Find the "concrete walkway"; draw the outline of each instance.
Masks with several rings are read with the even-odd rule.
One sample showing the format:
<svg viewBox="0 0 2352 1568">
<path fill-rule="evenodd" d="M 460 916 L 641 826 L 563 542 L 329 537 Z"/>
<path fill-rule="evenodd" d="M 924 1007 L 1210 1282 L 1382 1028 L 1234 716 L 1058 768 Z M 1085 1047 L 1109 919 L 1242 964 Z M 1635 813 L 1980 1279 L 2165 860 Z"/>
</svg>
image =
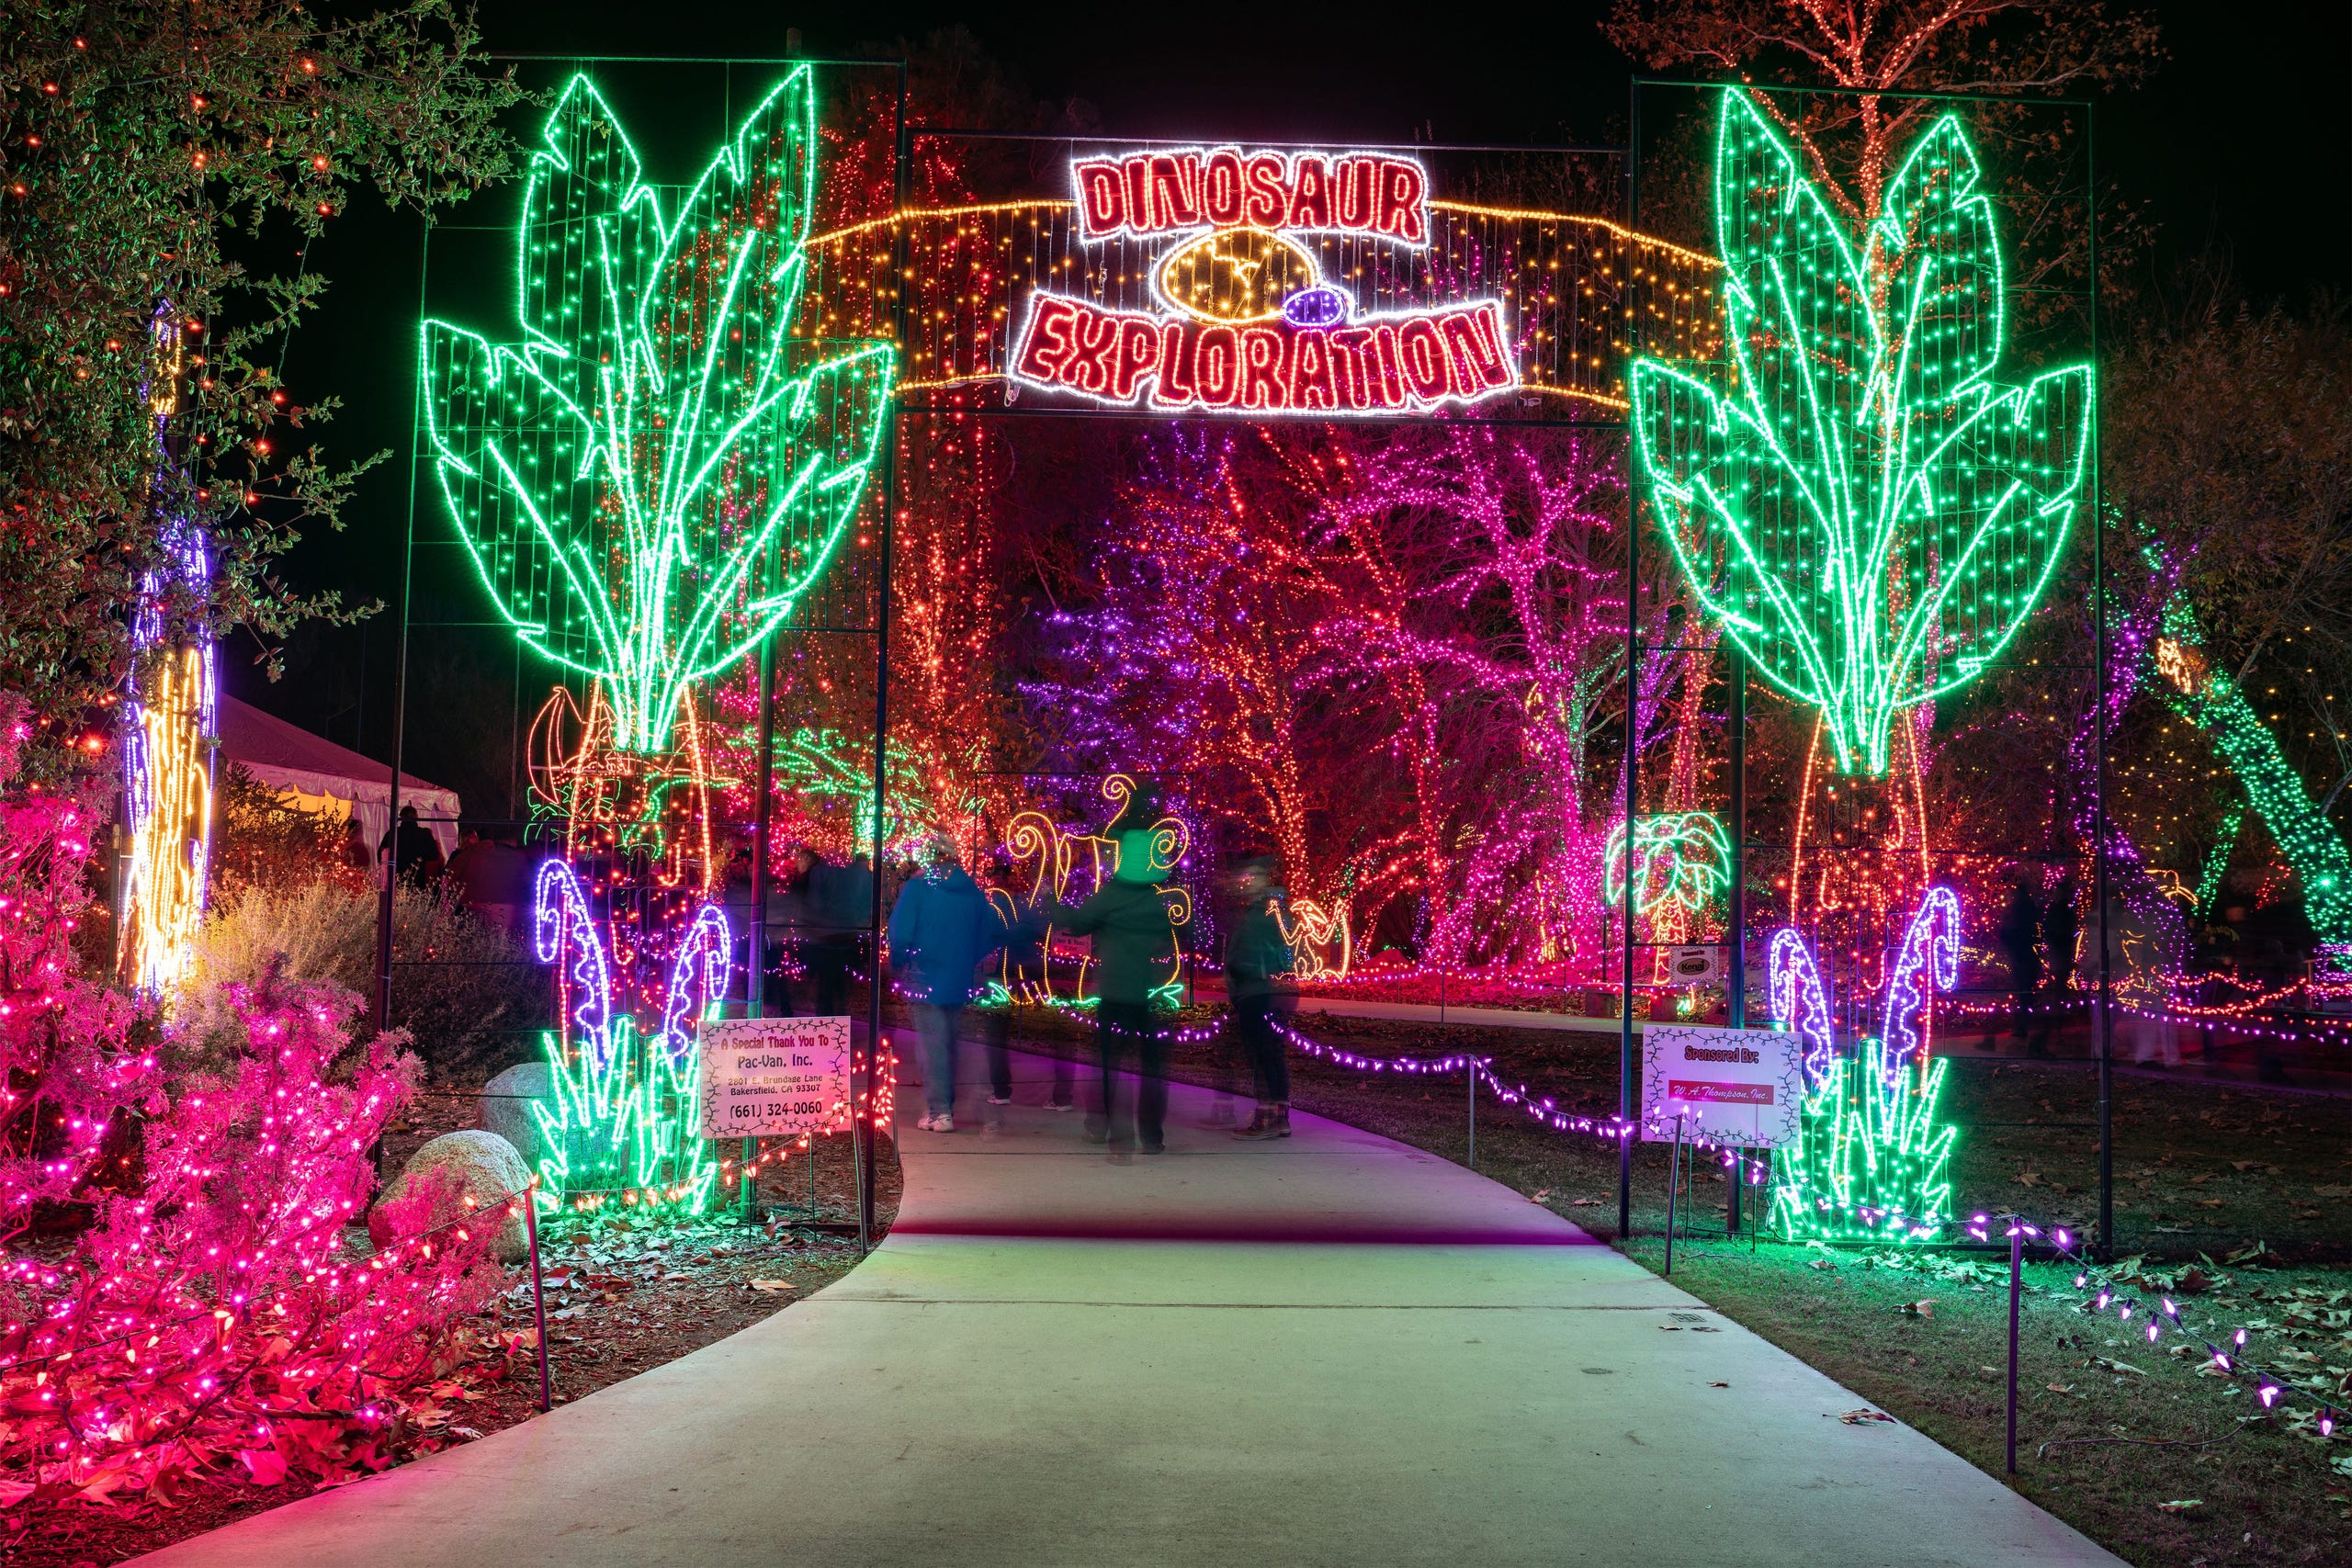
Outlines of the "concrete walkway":
<svg viewBox="0 0 2352 1568">
<path fill-rule="evenodd" d="M 1080 1118 L 1043 1111 L 1045 1064 L 1024 1060 L 1015 1105 L 991 1121 L 968 1089 L 948 1137 L 912 1131 L 920 1092 L 902 1093 L 904 1203 L 887 1244 L 833 1288 L 749 1330 L 511 1430 L 142 1558 L 175 1568 L 597 1568 L 601 1565 L 1265 1563 L 2073 1564 L 2120 1561 L 1909 1428 L 1836 1420 L 1863 1401 L 1516 1194 L 1419 1151 L 1306 1116 L 1291 1141 L 1240 1145 L 1212 1125 L 1206 1092 L 1175 1087 L 1167 1154 L 1117 1166 L 1080 1139 Z"/>
</svg>

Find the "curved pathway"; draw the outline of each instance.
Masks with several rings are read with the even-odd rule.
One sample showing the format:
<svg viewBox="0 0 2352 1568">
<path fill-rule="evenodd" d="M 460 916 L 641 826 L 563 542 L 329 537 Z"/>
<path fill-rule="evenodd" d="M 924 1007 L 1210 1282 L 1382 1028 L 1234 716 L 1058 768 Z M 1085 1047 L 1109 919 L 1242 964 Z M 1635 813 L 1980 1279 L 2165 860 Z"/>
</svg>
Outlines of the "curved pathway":
<svg viewBox="0 0 2352 1568">
<path fill-rule="evenodd" d="M 913 1131 L 914 1094 L 901 1094 L 904 1199 L 891 1235 L 864 1265 L 804 1303 L 702 1350 L 478 1442 L 185 1542 L 141 1561 L 177 1568 L 600 1568 L 604 1565 L 1260 1563 L 2089 1564 L 2120 1561 L 1908 1427 L 1834 1420 L 1863 1401 L 1517 1194 L 1430 1155 L 1310 1116 L 1290 1141 L 1241 1145 L 1213 1125 L 1207 1092 L 1173 1087 L 1168 1154 L 1118 1166 L 1080 1140 L 1080 1118 L 1042 1110 L 1044 1064 L 1026 1061 L 1014 1106 L 993 1117 L 967 1093 L 950 1137 Z"/>
</svg>

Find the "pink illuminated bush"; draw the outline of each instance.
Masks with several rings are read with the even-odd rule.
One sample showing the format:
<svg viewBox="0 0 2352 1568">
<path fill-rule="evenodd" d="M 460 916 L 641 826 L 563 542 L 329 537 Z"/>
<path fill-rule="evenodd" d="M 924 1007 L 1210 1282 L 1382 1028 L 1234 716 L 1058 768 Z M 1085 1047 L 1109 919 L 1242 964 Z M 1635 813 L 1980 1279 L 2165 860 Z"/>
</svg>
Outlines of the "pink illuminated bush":
<svg viewBox="0 0 2352 1568">
<path fill-rule="evenodd" d="M 181 1483 L 208 1472 L 269 1483 L 290 1476 L 326 1479 L 384 1464 L 398 1397 L 452 1362 L 459 1321 L 481 1308 L 498 1279 L 481 1257 L 499 1223 L 493 1214 L 417 1234 L 372 1257 L 347 1238 L 375 1186 L 371 1146 L 414 1088 L 418 1066 L 397 1033 L 349 1043 L 360 999 L 339 987 L 267 979 L 224 997 L 243 1039 L 232 1071 L 165 1082 L 155 1054 L 133 1044 L 154 1028 L 121 997 L 75 970 L 72 935 L 85 915 L 94 814 L 89 800 L 15 784 L 15 739 L 0 748 L 0 1506 L 171 1495 Z"/>
</svg>

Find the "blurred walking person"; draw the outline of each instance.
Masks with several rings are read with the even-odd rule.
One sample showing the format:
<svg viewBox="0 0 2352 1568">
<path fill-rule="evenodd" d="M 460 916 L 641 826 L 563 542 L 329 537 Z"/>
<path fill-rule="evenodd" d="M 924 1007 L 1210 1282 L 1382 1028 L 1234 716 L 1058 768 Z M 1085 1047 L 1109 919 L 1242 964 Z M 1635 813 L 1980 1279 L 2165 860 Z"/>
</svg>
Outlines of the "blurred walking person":
<svg viewBox="0 0 2352 1568">
<path fill-rule="evenodd" d="M 987 1010 L 983 1027 L 990 1084 L 989 1105 L 1001 1107 L 1012 1103 L 1012 1083 L 1009 1035 L 1013 1009 L 1021 1004 L 1021 987 L 1024 976 L 1044 975 L 1044 915 L 1033 911 L 1004 919 L 1006 1004 Z M 1056 1054 L 1051 1060 L 1052 1081 L 1046 1110 L 1064 1112 L 1074 1110 L 1073 1091 L 1074 1067 L 1068 1058 Z M 1000 908 L 1021 909 L 1021 902 L 1013 886 L 1011 862 L 1000 858 L 990 866 L 990 886 L 998 896 L 990 901 Z"/>
<path fill-rule="evenodd" d="M 2077 964 L 2080 916 L 2076 907 L 2077 889 L 2071 874 L 2064 876 L 2041 916 L 2041 931 L 2047 960 L 2046 1010 L 2034 1035 L 2031 1049 L 2033 1055 L 2044 1055 L 2070 1004 L 2073 979 Z"/>
<path fill-rule="evenodd" d="M 2011 897 L 1993 935 L 2008 962 L 2012 1006 L 2009 1032 L 2013 1038 L 2026 1038 L 2028 1019 L 2039 998 L 2044 975 L 2038 947 L 2043 911 L 2031 888 L 2032 874 L 2022 865 L 2011 868 Z M 1989 1026 L 1980 1046 L 1984 1049 L 1993 1049 L 1994 1032 Z"/>
<path fill-rule="evenodd" d="M 1167 870 L 1156 864 L 1150 822 L 1158 814 L 1157 804 L 1138 793 L 1109 833 L 1118 847 L 1115 874 L 1080 906 L 1052 905 L 1052 921 L 1073 935 L 1091 937 L 1098 999 L 1096 1016 L 1101 1091 L 1099 1109 L 1088 1115 L 1087 1134 L 1091 1141 L 1109 1143 L 1115 1157 L 1133 1145 L 1147 1154 L 1162 1154 L 1168 1090 L 1165 1076 L 1166 1035 L 1152 994 L 1175 974 L 1180 928 L 1173 920 L 1159 886 Z M 1130 1044 L 1136 1051 L 1140 1078 L 1132 1124 L 1123 1127 L 1118 1083 L 1120 1060 Z"/>
<path fill-rule="evenodd" d="M 1250 1122 L 1231 1134 L 1238 1139 L 1260 1140 L 1290 1136 L 1288 1065 L 1273 1015 L 1284 998 L 1283 981 L 1295 965 L 1295 956 L 1283 933 L 1282 917 L 1287 893 L 1272 881 L 1272 858 L 1261 855 L 1243 862 L 1238 869 L 1235 907 L 1230 919 L 1224 976 L 1237 1034 L 1250 1057 L 1257 1105 Z"/>
<path fill-rule="evenodd" d="M 908 995 L 922 1052 L 926 1114 L 916 1122 L 922 1131 L 953 1133 L 958 1024 L 971 996 L 976 965 L 1004 941 L 1004 923 L 960 863 L 955 840 L 944 833 L 932 835 L 922 845 L 923 870 L 902 887 L 891 912 L 888 934 L 894 974 Z"/>
</svg>

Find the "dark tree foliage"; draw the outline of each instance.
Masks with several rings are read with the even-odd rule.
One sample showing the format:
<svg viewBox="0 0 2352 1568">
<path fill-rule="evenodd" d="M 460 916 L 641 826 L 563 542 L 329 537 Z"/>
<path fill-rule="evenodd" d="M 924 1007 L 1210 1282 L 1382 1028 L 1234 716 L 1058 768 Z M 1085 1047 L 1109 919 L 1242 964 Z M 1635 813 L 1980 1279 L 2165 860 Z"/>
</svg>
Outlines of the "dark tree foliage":
<svg viewBox="0 0 2352 1568">
<path fill-rule="evenodd" d="M 515 90 L 481 67 L 470 15 L 447 0 L 411 0 L 379 10 L 254 0 L 185 0 L 170 5 L 22 0 L 0 37 L 0 688 L 26 692 L 44 719 L 69 720 L 119 688 L 132 663 L 126 613 L 162 558 L 169 522 L 196 521 L 216 555 L 209 594 L 173 593 L 160 606 L 175 637 L 217 636 L 240 623 L 273 637 L 306 615 L 350 615 L 331 596 L 300 596 L 269 573 L 303 524 L 333 525 L 357 474 L 376 459 L 337 468 L 309 444 L 308 428 L 334 405 L 279 384 L 277 348 L 325 284 L 295 259 L 365 182 L 392 206 L 424 210 L 457 199 L 507 170 L 507 141 L 493 121 Z M 178 461 L 159 464 L 157 401 L 175 397 L 169 433 Z M 282 273 L 248 269 L 257 253 L 296 263 Z"/>
</svg>

